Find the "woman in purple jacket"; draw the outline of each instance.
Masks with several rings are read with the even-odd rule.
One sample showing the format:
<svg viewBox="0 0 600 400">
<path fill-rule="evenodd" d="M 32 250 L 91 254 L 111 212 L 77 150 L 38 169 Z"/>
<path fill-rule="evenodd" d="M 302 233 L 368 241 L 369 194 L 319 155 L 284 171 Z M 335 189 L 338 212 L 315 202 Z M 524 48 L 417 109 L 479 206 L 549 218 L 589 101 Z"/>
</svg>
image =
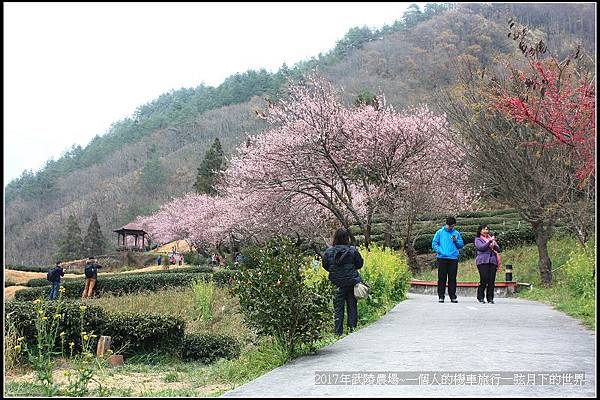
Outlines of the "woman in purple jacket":
<svg viewBox="0 0 600 400">
<path fill-rule="evenodd" d="M 496 272 L 499 266 L 500 258 L 498 253 L 499 247 L 494 236 L 490 236 L 488 225 L 482 223 L 478 229 L 474 244 L 477 250 L 476 264 L 480 275 L 480 282 L 477 291 L 477 298 L 480 303 L 484 304 L 484 291 L 489 304 L 494 304 L 494 287 Z"/>
</svg>

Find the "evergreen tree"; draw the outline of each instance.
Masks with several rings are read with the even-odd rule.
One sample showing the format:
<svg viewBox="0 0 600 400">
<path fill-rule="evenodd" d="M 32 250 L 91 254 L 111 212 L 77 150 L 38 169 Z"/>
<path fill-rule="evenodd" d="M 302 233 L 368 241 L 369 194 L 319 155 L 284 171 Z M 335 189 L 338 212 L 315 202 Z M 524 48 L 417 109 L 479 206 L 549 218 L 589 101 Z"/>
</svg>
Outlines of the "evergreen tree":
<svg viewBox="0 0 600 400">
<path fill-rule="evenodd" d="M 94 212 L 90 223 L 87 230 L 87 233 L 84 240 L 83 245 L 85 252 L 85 257 L 96 256 L 105 252 L 106 242 L 99 225 L 97 214 Z"/>
<path fill-rule="evenodd" d="M 157 156 L 154 155 L 145 163 L 138 181 L 141 189 L 147 193 L 156 194 L 167 181 L 168 175 Z"/>
<path fill-rule="evenodd" d="M 216 175 L 223 167 L 224 157 L 223 151 L 219 139 L 215 138 L 214 142 L 205 154 L 204 158 L 198 170 L 198 174 L 196 182 L 193 186 L 197 193 L 205 193 L 211 195 L 215 195 L 216 191 L 214 187 Z"/>
<path fill-rule="evenodd" d="M 64 235 L 58 244 L 59 248 L 56 257 L 59 260 L 72 260 L 81 258 L 83 255 L 83 248 L 82 244 L 81 231 L 77 221 L 74 215 L 69 215 L 65 228 Z"/>
</svg>

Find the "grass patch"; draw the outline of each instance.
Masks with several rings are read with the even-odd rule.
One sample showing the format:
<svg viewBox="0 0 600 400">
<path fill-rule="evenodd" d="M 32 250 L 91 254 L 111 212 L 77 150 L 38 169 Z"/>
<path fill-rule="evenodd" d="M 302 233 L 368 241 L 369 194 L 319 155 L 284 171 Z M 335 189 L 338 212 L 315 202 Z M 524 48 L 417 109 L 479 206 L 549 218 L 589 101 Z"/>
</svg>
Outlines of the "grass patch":
<svg viewBox="0 0 600 400">
<path fill-rule="evenodd" d="M 191 287 L 153 292 L 141 293 L 122 296 L 105 295 L 97 299 L 89 300 L 94 304 L 101 306 L 106 312 L 137 312 L 144 311 L 182 318 L 186 323 L 186 334 L 209 332 L 228 335 L 236 338 L 243 343 L 253 340 L 254 334 L 243 324 L 243 317 L 239 311 L 239 304 L 236 298 L 230 295 L 226 288 L 214 287 L 213 295 L 214 299 L 211 304 L 212 318 L 208 321 L 205 317 L 205 304 L 199 304 L 195 292 Z"/>
</svg>

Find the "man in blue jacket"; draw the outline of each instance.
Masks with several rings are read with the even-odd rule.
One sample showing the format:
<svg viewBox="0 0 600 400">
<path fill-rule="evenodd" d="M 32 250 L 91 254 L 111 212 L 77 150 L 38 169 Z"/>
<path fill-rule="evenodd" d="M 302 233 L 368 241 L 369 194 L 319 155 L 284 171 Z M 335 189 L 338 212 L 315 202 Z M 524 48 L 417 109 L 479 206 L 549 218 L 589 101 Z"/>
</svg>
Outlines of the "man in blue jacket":
<svg viewBox="0 0 600 400">
<path fill-rule="evenodd" d="M 454 227 L 456 223 L 456 219 L 451 216 L 446 219 L 446 226 L 442 227 L 436 232 L 432 241 L 432 248 L 437 254 L 438 276 L 438 292 L 439 302 L 443 304 L 445 296 L 446 280 L 448 281 L 448 293 L 452 303 L 457 303 L 456 286 L 456 282 L 458 263 L 459 249 L 464 248 L 464 243 L 460 234 Z"/>
</svg>

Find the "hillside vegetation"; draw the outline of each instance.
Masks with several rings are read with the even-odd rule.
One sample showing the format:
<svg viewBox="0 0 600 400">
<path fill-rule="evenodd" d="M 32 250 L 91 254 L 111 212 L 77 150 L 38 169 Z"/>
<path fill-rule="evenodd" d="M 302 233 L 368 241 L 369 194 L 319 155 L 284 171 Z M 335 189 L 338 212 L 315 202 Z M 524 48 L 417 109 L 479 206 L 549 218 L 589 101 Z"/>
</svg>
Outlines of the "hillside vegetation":
<svg viewBox="0 0 600 400">
<path fill-rule="evenodd" d="M 215 138 L 219 138 L 226 156 L 249 136 L 265 128 L 264 122 L 256 117 L 255 111 L 265 106 L 264 97 L 280 97 L 284 95 L 288 77 L 298 79 L 315 67 L 337 87 L 343 87 L 348 102 L 365 93 L 385 93 L 388 103 L 400 108 L 426 102 L 442 88 L 452 83 L 452 60 L 460 56 L 473 58 L 483 65 L 492 65 L 495 55 L 512 53 L 516 50 L 506 35 L 506 20 L 512 16 L 535 28 L 548 39 L 549 46 L 559 54 L 568 51 L 575 40 L 582 40 L 585 47 L 593 51 L 595 40 L 594 4 L 527 5 L 523 4 L 457 5 L 430 4 L 422 11 L 413 6 L 394 24 L 374 30 L 364 27 L 351 29 L 331 51 L 290 67 L 283 65 L 278 72 L 250 71 L 233 75 L 217 87 L 200 86 L 172 91 L 137 109 L 131 117 L 114 123 L 105 135 L 96 137 L 86 147 L 72 146 L 59 160 L 49 160 L 43 169 L 35 173 L 28 171 L 5 187 L 5 259 L 8 264 L 49 264 L 54 254 L 61 227 L 69 214 L 75 215 L 84 227 L 93 211 L 97 213 L 100 225 L 110 245 L 117 244 L 112 231 L 133 220 L 136 216 L 150 214 L 169 200 L 192 190 L 202 156 Z"/>
</svg>

